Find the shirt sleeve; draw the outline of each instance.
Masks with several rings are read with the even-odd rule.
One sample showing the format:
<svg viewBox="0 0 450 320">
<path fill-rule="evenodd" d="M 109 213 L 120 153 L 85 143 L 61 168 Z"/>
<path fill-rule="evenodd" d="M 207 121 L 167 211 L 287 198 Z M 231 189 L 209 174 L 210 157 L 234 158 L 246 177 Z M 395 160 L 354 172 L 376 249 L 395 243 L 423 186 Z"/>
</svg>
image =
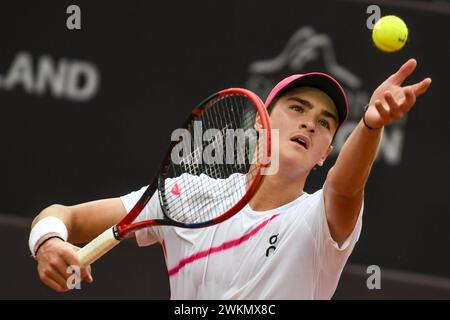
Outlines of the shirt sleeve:
<svg viewBox="0 0 450 320">
<path fill-rule="evenodd" d="M 354 229 L 341 246 L 335 241 L 331 235 L 326 215 L 323 188 L 313 194 L 314 199 L 312 202 L 309 213 L 310 225 L 314 240 L 316 253 L 314 259 L 315 268 L 317 272 L 316 287 L 316 294 L 318 299 L 330 297 L 323 297 L 321 292 L 334 292 L 337 286 L 340 277 L 346 263 L 356 244 L 359 239 L 362 228 L 362 219 L 364 203 L 362 203 Z"/>
<path fill-rule="evenodd" d="M 138 222 L 146 220 L 157 219 L 162 219 L 163 215 L 160 205 L 157 192 L 155 192 L 147 204 L 135 220 L 134 222 Z M 158 226 L 153 227 L 139 230 L 135 234 L 137 242 L 139 246 L 147 246 L 162 241 L 162 236 Z M 147 187 L 146 185 L 139 190 L 130 193 L 121 197 L 122 202 L 126 209 L 127 213 L 129 213 L 135 204 L 140 198 L 145 191 Z"/>
</svg>

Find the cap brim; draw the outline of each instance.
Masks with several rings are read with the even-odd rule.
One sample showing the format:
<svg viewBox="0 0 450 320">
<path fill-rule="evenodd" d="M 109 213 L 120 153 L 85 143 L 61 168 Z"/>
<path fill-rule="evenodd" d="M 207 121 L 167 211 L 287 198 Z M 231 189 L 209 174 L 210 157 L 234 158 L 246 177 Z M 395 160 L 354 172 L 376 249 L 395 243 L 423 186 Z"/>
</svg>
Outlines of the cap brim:
<svg viewBox="0 0 450 320">
<path fill-rule="evenodd" d="M 314 87 L 321 90 L 327 94 L 333 101 L 335 103 L 339 118 L 339 127 L 345 122 L 348 116 L 348 103 L 347 98 L 343 89 L 337 81 L 337 80 L 326 74 L 318 72 L 314 72 L 310 73 L 290 77 L 284 80 L 290 79 L 282 88 L 278 88 L 279 91 L 270 95 L 270 101 L 266 101 L 267 105 L 276 97 L 296 87 Z"/>
</svg>

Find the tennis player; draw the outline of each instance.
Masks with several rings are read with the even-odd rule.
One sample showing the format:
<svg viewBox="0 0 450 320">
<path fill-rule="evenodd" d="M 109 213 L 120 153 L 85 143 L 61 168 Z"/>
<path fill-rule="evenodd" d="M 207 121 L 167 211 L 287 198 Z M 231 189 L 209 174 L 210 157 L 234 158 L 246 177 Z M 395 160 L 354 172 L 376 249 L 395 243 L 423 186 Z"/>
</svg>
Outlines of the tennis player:
<svg viewBox="0 0 450 320">
<path fill-rule="evenodd" d="M 330 76 L 322 73 L 297 74 L 284 79 L 273 88 L 266 101 L 272 129 L 279 129 L 279 169 L 276 174 L 267 176 L 250 203 L 235 216 L 217 225 L 201 229 L 185 229 L 167 226 L 142 229 L 135 234 L 140 247 L 158 243 L 163 246 L 169 278 L 172 299 L 330 299 L 334 293 L 344 266 L 360 235 L 362 224 L 364 189 L 381 141 L 384 127 L 406 115 L 416 102 L 416 98 L 427 91 L 431 83 L 430 77 L 410 86 L 401 86 L 416 68 L 416 60 L 410 59 L 374 91 L 363 117 L 345 143 L 334 166 L 330 169 L 322 188 L 311 194 L 304 192 L 305 182 L 312 169 L 323 164 L 332 150 L 333 138 L 348 116 L 348 103 L 344 91 L 337 81 Z M 126 215 L 144 191 L 145 188 L 120 197 L 95 201 L 72 206 L 53 205 L 45 209 L 34 219 L 29 241 L 31 253 L 37 259 L 39 277 L 48 287 L 61 292 L 67 291 L 67 266 L 79 264 L 74 244 L 88 242 Z M 162 217 L 158 197 L 154 196 L 137 219 L 144 220 Z M 81 277 L 88 282 L 93 282 L 90 266 L 81 266 Z"/>
</svg>

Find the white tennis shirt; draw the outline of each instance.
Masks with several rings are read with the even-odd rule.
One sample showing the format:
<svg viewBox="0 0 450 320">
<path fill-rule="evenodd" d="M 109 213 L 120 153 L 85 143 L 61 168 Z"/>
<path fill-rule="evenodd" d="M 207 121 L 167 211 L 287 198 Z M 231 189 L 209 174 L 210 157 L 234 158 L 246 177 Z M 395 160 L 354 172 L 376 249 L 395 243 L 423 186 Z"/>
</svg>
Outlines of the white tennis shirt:
<svg viewBox="0 0 450 320">
<path fill-rule="evenodd" d="M 221 223 L 210 227 L 198 229 L 189 229 L 166 226 L 161 226 L 140 230 L 135 234 L 139 246 L 147 246 L 158 242 L 163 246 L 170 283 L 171 299 L 331 299 L 337 287 L 340 276 L 347 260 L 357 242 L 361 231 L 363 204 L 360 211 L 356 226 L 349 237 L 340 247 L 331 237 L 325 213 L 323 190 L 321 189 L 312 194 L 305 193 L 293 201 L 278 208 L 266 211 L 255 211 L 248 205 L 231 218 Z M 163 214 L 156 193 L 136 220 L 161 218 Z M 121 197 L 128 213 L 145 190 L 144 188 Z M 183 182 L 179 183 L 175 191 L 177 196 L 183 193 Z"/>
</svg>

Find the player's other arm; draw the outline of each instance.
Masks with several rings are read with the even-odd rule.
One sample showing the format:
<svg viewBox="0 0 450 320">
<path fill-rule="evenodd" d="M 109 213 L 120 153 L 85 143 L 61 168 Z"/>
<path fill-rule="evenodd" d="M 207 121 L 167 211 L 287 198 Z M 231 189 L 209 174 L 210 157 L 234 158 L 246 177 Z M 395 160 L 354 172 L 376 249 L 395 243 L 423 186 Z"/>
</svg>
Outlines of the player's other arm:
<svg viewBox="0 0 450 320">
<path fill-rule="evenodd" d="M 33 220 L 32 228 L 40 221 L 48 217 L 56 217 L 67 227 L 68 242 L 64 242 L 57 238 L 53 238 L 45 241 L 49 237 L 59 234 L 53 232 L 42 235 L 32 250 L 36 250 L 42 242 L 36 257 L 38 264 L 38 271 L 40 279 L 47 285 L 56 291 L 63 292 L 68 290 L 66 282 L 68 277 L 72 274 L 67 273 L 67 267 L 71 265 L 81 265 L 75 252 L 79 249 L 71 244 L 89 242 L 102 232 L 113 225 L 118 223 L 127 213 L 119 197 L 89 202 L 72 206 L 67 206 L 56 204 L 48 207 L 41 211 L 37 217 Z M 92 278 L 89 266 L 81 266 L 81 277 L 88 282 L 92 282 Z"/>
<path fill-rule="evenodd" d="M 381 140 L 383 129 L 376 130 L 372 131 L 367 129 L 364 124 L 360 122 L 347 140 L 342 149 L 335 164 L 328 173 L 324 186 L 325 209 L 327 214 L 327 219 L 332 237 L 340 245 L 344 242 L 351 233 L 355 226 L 364 196 L 364 187 L 367 180 Z"/>
<path fill-rule="evenodd" d="M 68 233 L 68 241 L 73 244 L 80 243 L 87 243 L 109 227 L 119 222 L 127 213 L 120 198 L 106 199 L 88 202 L 72 206 L 67 206 L 56 204 L 50 206 L 41 211 L 37 217 L 33 220 L 32 227 L 40 220 L 46 217 L 51 216 L 59 218 L 66 226 Z"/>
<path fill-rule="evenodd" d="M 344 145 L 334 166 L 328 173 L 324 188 L 325 207 L 328 222 L 332 236 L 340 245 L 350 235 L 355 226 L 364 196 L 364 188 L 368 178 L 380 144 L 383 132 L 383 127 L 401 118 L 409 112 L 416 102 L 416 98 L 427 91 L 431 83 L 431 79 L 427 78 L 415 84 L 401 87 L 403 82 L 412 73 L 418 63 L 413 59 L 409 59 L 401 68 L 382 83 L 374 92 L 370 100 L 368 108 L 364 118 L 368 126 L 375 129 L 371 130 L 361 120 Z"/>
</svg>

